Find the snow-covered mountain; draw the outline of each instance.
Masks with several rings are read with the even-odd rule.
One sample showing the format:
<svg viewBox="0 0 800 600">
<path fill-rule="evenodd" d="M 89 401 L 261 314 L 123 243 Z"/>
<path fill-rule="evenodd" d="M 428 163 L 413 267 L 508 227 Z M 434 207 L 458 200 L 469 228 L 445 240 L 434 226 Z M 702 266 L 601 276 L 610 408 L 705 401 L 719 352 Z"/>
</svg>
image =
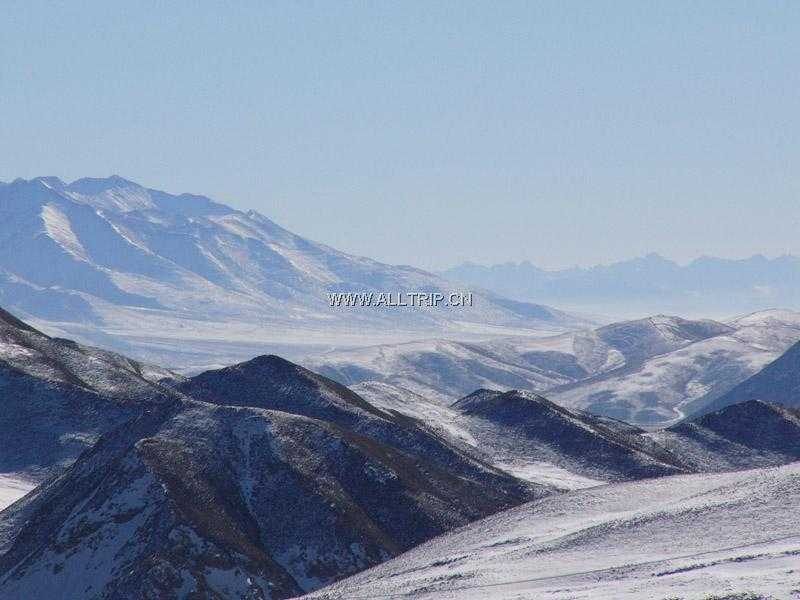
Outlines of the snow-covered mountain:
<svg viewBox="0 0 800 600">
<path fill-rule="evenodd" d="M 369 381 L 381 381 L 406 388 L 427 396 L 455 399 L 482 387 L 498 389 L 531 389 L 544 390 L 578 381 L 631 364 L 637 364 L 650 357 L 683 347 L 700 340 L 731 331 L 731 327 L 712 321 L 691 321 L 675 317 L 657 316 L 649 318 L 613 324 L 594 330 L 586 329 L 551 337 L 511 336 L 476 342 L 460 342 L 449 340 L 432 340 L 335 351 L 309 357 L 303 361 L 313 368 L 348 385 Z"/>
<path fill-rule="evenodd" d="M 600 482 L 647 478 L 675 474 L 689 471 L 678 455 L 667 450 L 644 436 L 644 431 L 622 422 L 602 418 L 586 413 L 571 412 L 534 393 L 515 390 L 503 393 L 491 390 L 479 390 L 454 403 L 453 408 L 466 418 L 461 422 L 482 448 L 508 469 L 530 469 L 542 463 Z"/>
<path fill-rule="evenodd" d="M 664 430 L 649 433 L 649 437 L 678 456 L 684 464 L 695 470 L 710 471 L 738 470 L 765 466 L 774 466 L 800 460 L 800 410 L 790 408 L 757 400 L 748 400 L 683 422 Z"/>
<path fill-rule="evenodd" d="M 496 476 L 491 485 L 445 470 L 423 456 L 406 453 L 331 423 L 277 411 L 182 401 L 176 407 L 160 408 L 106 436 L 60 478 L 43 485 L 0 515 L 0 599 L 29 598 L 114 599 L 155 598 L 287 598 L 311 590 L 381 562 L 443 532 L 519 502 L 525 498 Z"/>
<path fill-rule="evenodd" d="M 475 293 L 472 307 L 331 307 L 328 294 L 342 292 L 469 292 L 435 275 L 411 267 L 386 265 L 366 258 L 352 256 L 295 235 L 253 211 L 241 212 L 198 195 L 170 195 L 117 177 L 78 180 L 68 184 L 51 177 L 0 184 L 0 303 L 34 321 L 48 331 L 95 343 L 164 364 L 189 365 L 227 364 L 273 350 L 299 345 L 308 348 L 416 338 L 436 332 L 462 336 L 517 331 L 557 331 L 582 321 L 545 306 L 510 301 L 491 293 Z"/>
<path fill-rule="evenodd" d="M 148 408 L 170 400 L 179 394 L 157 382 L 174 376 L 168 370 L 140 363 L 114 353 L 80 345 L 68 340 L 49 337 L 0 309 L 0 440 L 0 479 L 5 480 L 6 500 L 14 500 L 13 492 L 23 492 L 37 482 L 74 461 L 77 456 L 92 445 L 102 434 L 134 417 Z"/>
<path fill-rule="evenodd" d="M 800 408 L 800 341 L 792 346 L 784 353 L 753 376 L 742 382 L 725 394 L 699 407 L 699 412 L 713 411 L 734 404 L 749 400 L 761 400 L 778 403 L 790 407 Z"/>
<path fill-rule="evenodd" d="M 681 344 L 670 352 L 658 353 L 644 360 L 634 360 L 596 377 L 548 390 L 548 396 L 555 401 L 565 405 L 619 418 L 645 426 L 665 426 L 679 421 L 727 392 L 737 384 L 756 373 L 800 339 L 800 312 L 771 310 L 731 320 L 724 325 L 729 328 L 715 335 Z"/>
<path fill-rule="evenodd" d="M 453 581 L 506 588 L 497 578 L 515 569 L 528 572 L 524 556 L 535 556 L 556 574 L 543 576 L 568 590 L 585 585 L 576 565 L 582 551 L 613 598 L 614 585 L 658 588 L 699 552 L 722 553 L 722 562 L 752 560 L 752 539 L 742 547 L 694 545 L 690 534 L 736 543 L 757 531 L 769 537 L 791 517 L 776 512 L 794 510 L 798 477 L 792 469 L 747 474 L 708 475 L 718 471 L 788 463 L 800 457 L 800 412 L 757 401 L 746 402 L 663 431 L 650 432 L 614 419 L 568 410 L 530 392 L 479 390 L 447 407 L 390 384 L 371 382 L 356 386 L 365 396 L 277 356 L 267 356 L 186 378 L 107 352 L 48 337 L 5 312 L 0 312 L 3 419 L 0 458 L 8 469 L 0 474 L 0 498 L 11 502 L 48 474 L 38 487 L 0 513 L 0 600 L 43 597 L 95 600 L 175 597 L 280 599 L 326 587 L 331 599 L 383 592 L 382 578 L 375 589 L 338 588 L 335 581 L 406 553 L 396 561 L 429 556 L 424 541 L 444 539 L 462 553 L 444 563 L 422 564 L 418 573 L 427 589 L 461 594 L 461 586 L 446 588 Z M 631 552 L 651 552 L 666 580 L 647 576 L 645 565 L 632 571 L 631 583 L 607 574 L 630 562 Z M 473 553 L 459 545 L 475 520 L 494 514 L 479 531 L 496 544 Z M 421 593 L 409 572 L 397 573 L 397 589 Z M 667 539 L 690 548 L 691 556 L 664 555 Z M 485 567 L 483 551 L 500 557 L 499 573 Z M 708 535 L 712 516 L 727 520 L 718 537 Z M 641 343 L 617 344 L 630 356 L 639 356 Z M 770 559 L 783 560 L 773 538 L 767 537 Z M 702 478 L 668 475 L 693 471 L 707 472 Z M 758 582 L 771 582 L 772 570 L 758 572 Z M 633 486 L 606 483 L 629 479 L 645 479 Z M 509 540 L 508 518 L 520 535 Z M 558 580 L 560 559 L 570 577 Z M 733 512 L 749 526 L 731 524 Z M 460 527 L 452 538 L 436 537 Z M 512 508 L 534 499 L 519 512 Z"/>
<path fill-rule="evenodd" d="M 697 321 L 667 316 L 657 316 L 548 337 L 504 337 L 478 342 L 433 340 L 329 352 L 306 357 L 303 364 L 349 386 L 375 383 L 446 405 L 479 388 L 504 390 L 525 389 L 539 393 L 564 406 L 618 418 L 644 426 L 657 427 L 675 423 L 699 406 L 709 403 L 758 371 L 800 339 L 800 313 L 788 311 L 764 311 L 722 323 L 708 320 Z"/>
<path fill-rule="evenodd" d="M 311 600 L 351 600 L 398 597 L 420 600 L 538 600 L 544 598 L 556 600 L 646 600 L 676 598 L 688 600 L 792 598 L 800 584 L 797 568 L 800 546 L 800 462 L 781 467 L 712 475 L 685 475 L 603 486 L 551 496 L 498 514 L 439 537 L 381 565 L 305 597 Z"/>
</svg>

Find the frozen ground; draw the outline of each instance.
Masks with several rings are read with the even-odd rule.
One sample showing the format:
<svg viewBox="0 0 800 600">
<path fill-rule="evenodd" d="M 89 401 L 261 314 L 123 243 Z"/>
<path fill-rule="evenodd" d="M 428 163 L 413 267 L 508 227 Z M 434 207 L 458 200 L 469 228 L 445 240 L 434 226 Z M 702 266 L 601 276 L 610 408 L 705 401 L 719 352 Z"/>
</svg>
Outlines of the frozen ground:
<svg viewBox="0 0 800 600">
<path fill-rule="evenodd" d="M 689 600 L 754 592 L 759 597 L 800 598 L 800 463 L 782 467 L 712 475 L 683 475 L 647 481 L 611 485 L 559 494 L 498 514 L 430 541 L 395 559 L 308 596 L 315 599 L 410 598 L 417 600 L 441 600 L 642 599 L 653 600 L 676 598 Z"/>
</svg>

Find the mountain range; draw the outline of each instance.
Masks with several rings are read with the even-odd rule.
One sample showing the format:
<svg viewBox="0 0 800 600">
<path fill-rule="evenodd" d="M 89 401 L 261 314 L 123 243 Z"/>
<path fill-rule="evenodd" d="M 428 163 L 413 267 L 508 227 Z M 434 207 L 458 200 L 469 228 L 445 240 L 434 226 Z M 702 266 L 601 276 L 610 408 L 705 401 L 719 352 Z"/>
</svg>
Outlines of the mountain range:
<svg viewBox="0 0 800 600">
<path fill-rule="evenodd" d="M 476 295 L 473 307 L 329 307 L 328 293 L 459 289 L 459 285 L 411 267 L 397 267 L 346 254 L 288 232 L 257 213 L 238 211 L 201 196 L 166 194 L 117 177 L 63 182 L 54 177 L 0 183 L 0 301 L 54 338 L 68 338 L 122 352 L 144 364 L 159 363 L 190 373 L 223 366 L 264 354 L 284 354 L 346 385 L 385 383 L 446 405 L 479 388 L 532 390 L 564 405 L 653 427 L 668 426 L 714 400 L 757 371 L 800 338 L 800 319 L 790 311 L 765 311 L 720 322 L 660 315 L 597 327 L 592 321 L 544 305 L 514 301 L 492 292 Z"/>
<path fill-rule="evenodd" d="M 562 405 L 629 421 L 641 426 L 665 427 L 707 406 L 772 361 L 800 339 L 800 312 L 771 310 L 740 317 L 724 322 L 661 315 L 544 337 L 504 336 L 482 341 L 429 340 L 315 354 L 302 360 L 307 366 L 346 385 L 357 387 L 375 399 L 383 393 L 409 397 L 413 394 L 431 402 L 445 406 L 476 389 L 525 389 L 544 395 Z"/>
<path fill-rule="evenodd" d="M 682 265 L 651 252 L 645 256 L 609 264 L 585 268 L 577 267 L 559 270 L 541 269 L 527 261 L 486 266 L 472 263 L 465 263 L 441 272 L 442 276 L 455 281 L 489 290 L 518 300 L 543 302 L 574 310 L 602 313 L 616 319 L 627 318 L 660 312 L 681 314 L 690 317 L 713 316 L 720 318 L 777 307 L 800 309 L 800 258 L 788 255 L 772 258 L 757 255 L 744 259 L 702 257 Z"/>
<path fill-rule="evenodd" d="M 770 309 L 718 320 L 663 314 L 612 322 L 551 308 L 549 302 L 596 314 L 607 304 L 636 314 L 640 307 L 668 306 L 685 315 L 761 305 L 770 297 L 792 305 L 797 259 L 699 260 L 683 267 L 654 255 L 606 267 L 547 272 L 526 264 L 487 269 L 468 265 L 442 275 L 352 256 L 293 234 L 258 213 L 238 211 L 202 196 L 168 194 L 116 177 L 73 181 L 45 177 L 0 184 L 0 305 L 0 360 L 0 600 L 49 597 L 57 600 L 365 598 L 400 595 L 416 598 L 704 598 L 721 591 L 736 599 L 783 597 L 800 588 L 793 564 L 800 553 L 797 502 L 800 497 L 800 312 Z M 472 307 L 330 306 L 329 294 L 474 291 Z"/>
<path fill-rule="evenodd" d="M 3 310 L 0 314 L 0 387 L 4 408 L 0 436 L 14 443 L 0 445 L 0 482 L 30 482 L 37 487 L 0 512 L 0 598 L 125 599 L 129 598 L 286 599 L 324 588 L 317 597 L 348 598 L 383 594 L 386 573 L 395 573 L 389 585 L 420 598 L 436 591 L 467 599 L 465 590 L 504 586 L 510 569 L 524 574 L 531 568 L 524 557 L 533 555 L 547 587 L 583 585 L 576 563 L 581 554 L 605 587 L 670 584 L 694 558 L 719 553 L 720 560 L 688 569 L 712 569 L 719 562 L 753 560 L 752 549 L 762 543 L 771 562 L 758 564 L 765 582 L 793 548 L 797 480 L 794 463 L 800 456 L 800 414 L 795 409 L 751 399 L 661 430 L 648 431 L 616 419 L 568 409 L 529 391 L 479 389 L 446 406 L 418 395 L 390 395 L 378 381 L 352 389 L 272 354 L 189 377 L 43 333 Z M 617 575 L 635 552 L 652 557 L 664 575 L 650 581 L 641 568 Z M 715 323 L 681 323 L 696 339 L 718 332 Z M 5 497 L 25 494 L 24 486 L 4 486 Z M 676 539 L 681 541 L 682 556 L 666 549 Z M 503 558 L 499 571 L 492 570 L 492 556 Z M 709 535 L 715 517 L 726 525 Z M 628 344 L 629 357 L 641 351 Z"/>
<path fill-rule="evenodd" d="M 559 331 L 585 321 L 546 306 L 509 300 L 491 292 L 475 292 L 471 306 L 447 307 L 332 307 L 329 294 L 344 293 L 404 294 L 414 292 L 451 294 L 471 291 L 430 273 L 408 266 L 391 266 L 366 258 L 353 256 L 293 234 L 255 211 L 241 212 L 202 196 L 167 194 L 115 176 L 102 179 L 80 179 L 69 184 L 51 176 L 0 184 L 0 302 L 51 333 L 94 343 L 150 361 L 179 366 L 224 365 L 272 350 L 306 349 L 412 339 L 437 333 L 466 336 L 516 332 Z"/>
<path fill-rule="evenodd" d="M 375 390 L 372 386 L 353 386 L 375 405 L 387 410 L 417 415 L 441 434 L 485 454 L 487 462 L 523 480 L 561 490 L 577 489 L 615 482 L 697 472 L 715 472 L 781 465 L 800 459 L 800 411 L 777 403 L 752 399 L 733 404 L 717 411 L 689 418 L 667 428 L 645 430 L 624 421 L 558 405 L 544 397 L 527 391 L 477 390 L 448 406 L 442 406 L 415 395 L 388 394 L 386 389 Z"/>
<path fill-rule="evenodd" d="M 380 410 L 344 387 L 276 357 L 267 356 L 189 380 L 68 341 L 50 338 L 4 312 L 0 386 L 6 391 L 0 437 L 13 442 L 0 447 L 0 462 L 4 477 L 41 481 L 35 490 L 0 513 L 0 597 L 101 598 L 180 597 L 187 589 L 213 597 L 285 598 L 308 591 L 386 559 L 444 531 L 552 491 L 550 487 L 523 481 L 491 466 L 478 455 L 437 435 L 416 419 Z"/>
</svg>

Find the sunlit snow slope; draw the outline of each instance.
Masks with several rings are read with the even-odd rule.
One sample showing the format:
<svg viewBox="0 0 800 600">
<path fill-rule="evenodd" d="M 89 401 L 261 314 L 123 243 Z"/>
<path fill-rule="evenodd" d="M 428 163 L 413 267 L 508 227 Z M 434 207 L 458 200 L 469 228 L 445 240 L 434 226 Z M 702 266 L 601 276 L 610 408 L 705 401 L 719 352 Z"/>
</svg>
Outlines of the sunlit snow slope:
<svg viewBox="0 0 800 600">
<path fill-rule="evenodd" d="M 792 598 L 800 583 L 800 462 L 783 467 L 714 475 L 683 475 L 643 482 L 616 484 L 553 496 L 507 511 L 442 536 L 384 564 L 307 597 L 318 599 L 410 598 L 416 600 L 452 600 L 627 599 L 660 600 L 670 598 L 693 600 L 736 593 L 754 593 L 760 597 Z"/>
<path fill-rule="evenodd" d="M 622 419 L 642 426 L 665 427 L 713 401 L 779 356 L 800 338 L 800 313 L 789 311 L 764 311 L 725 323 L 660 316 L 611 324 L 594 330 L 583 330 L 544 338 L 505 337 L 479 342 L 433 340 L 329 352 L 306 357 L 302 362 L 309 367 L 347 385 L 382 383 L 417 395 L 445 406 L 481 387 L 502 390 L 521 389 L 535 391 L 564 406 Z"/>
</svg>

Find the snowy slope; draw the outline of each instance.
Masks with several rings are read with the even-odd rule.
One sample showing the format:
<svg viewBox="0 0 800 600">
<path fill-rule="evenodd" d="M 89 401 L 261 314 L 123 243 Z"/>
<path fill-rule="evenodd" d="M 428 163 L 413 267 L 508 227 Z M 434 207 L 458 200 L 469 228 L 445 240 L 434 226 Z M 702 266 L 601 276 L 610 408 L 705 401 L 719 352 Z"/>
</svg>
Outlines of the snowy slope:
<svg viewBox="0 0 800 600">
<path fill-rule="evenodd" d="M 447 340 L 419 341 L 396 345 L 385 345 L 337 351 L 303 358 L 302 363 L 310 368 L 349 386 L 367 382 L 378 382 L 402 388 L 445 405 L 460 397 L 480 388 L 509 389 L 546 389 L 555 385 L 572 381 L 570 376 L 524 360 L 520 355 L 527 344 L 537 345 L 537 341 L 515 338 L 506 342 L 502 348 L 489 342 L 470 343 Z M 550 343 L 542 339 L 541 344 Z"/>
<path fill-rule="evenodd" d="M 732 404 L 755 399 L 773 402 L 796 408 L 800 407 L 800 342 L 790 347 L 787 351 L 750 378 L 742 382 L 725 394 L 706 404 L 700 405 L 698 412 L 714 411 Z"/>
<path fill-rule="evenodd" d="M 544 390 L 578 381 L 688 345 L 698 340 L 729 331 L 729 326 L 711 321 L 687 321 L 677 317 L 656 317 L 614 324 L 594 330 L 584 330 L 548 337 L 510 336 L 475 342 L 433 340 L 329 352 L 303 359 L 310 367 L 348 385 L 369 381 L 381 381 L 406 388 L 428 397 L 455 399 L 480 388 Z"/>
<path fill-rule="evenodd" d="M 503 337 L 472 343 L 436 340 L 328 352 L 302 358 L 303 364 L 349 386 L 375 381 L 404 389 L 445 405 L 481 387 L 502 390 L 525 389 L 545 394 L 549 399 L 568 407 L 611 416 L 652 428 L 675 423 L 699 406 L 712 401 L 780 355 L 800 337 L 800 314 L 789 311 L 764 311 L 723 324 L 712 321 L 691 321 L 675 317 L 660 316 L 612 324 L 592 331 L 586 330 L 547 337 Z"/>
<path fill-rule="evenodd" d="M 727 322 L 732 329 L 728 332 L 695 342 L 680 348 L 610 372 L 597 379 L 580 382 L 551 390 L 548 395 L 555 401 L 571 407 L 580 408 L 650 426 L 664 426 L 676 422 L 723 395 L 736 385 L 760 370 L 800 339 L 800 313 L 789 311 L 765 311 Z"/>
<path fill-rule="evenodd" d="M 713 475 L 684 475 L 632 483 L 616 484 L 553 496 L 498 514 L 442 536 L 388 562 L 308 596 L 315 599 L 408 598 L 416 600 L 471 600 L 608 599 L 685 599 L 770 597 L 790 598 L 800 584 L 800 573 L 797 569 L 800 542 L 800 462 L 783 467 Z"/>
<path fill-rule="evenodd" d="M 454 292 L 465 291 L 437 276 L 411 267 L 386 265 L 366 258 L 352 256 L 290 233 L 256 212 L 241 212 L 201 196 L 166 194 L 117 177 L 102 179 L 83 179 L 67 184 L 55 178 L 19 180 L 0 186 L 0 302 L 52 332 L 105 345 L 164 364 L 197 365 L 234 362 L 284 343 L 310 347 L 417 338 L 435 331 L 465 336 L 540 330 L 559 331 L 580 321 L 556 310 L 537 305 L 512 302 L 490 293 L 476 293 L 472 308 L 330 308 L 328 292 Z M 187 349 L 185 340 L 205 341 Z"/>
<path fill-rule="evenodd" d="M 0 474 L 0 511 L 22 497 L 35 487 L 34 483 L 28 479 Z"/>
<path fill-rule="evenodd" d="M 396 385 L 373 381 L 352 385 L 350 389 L 357 393 L 373 405 L 386 411 L 395 411 L 417 419 L 433 430 L 455 442 L 474 448 L 478 448 L 478 441 L 467 430 L 460 418 L 460 413 L 451 406 L 441 403 Z"/>
</svg>

